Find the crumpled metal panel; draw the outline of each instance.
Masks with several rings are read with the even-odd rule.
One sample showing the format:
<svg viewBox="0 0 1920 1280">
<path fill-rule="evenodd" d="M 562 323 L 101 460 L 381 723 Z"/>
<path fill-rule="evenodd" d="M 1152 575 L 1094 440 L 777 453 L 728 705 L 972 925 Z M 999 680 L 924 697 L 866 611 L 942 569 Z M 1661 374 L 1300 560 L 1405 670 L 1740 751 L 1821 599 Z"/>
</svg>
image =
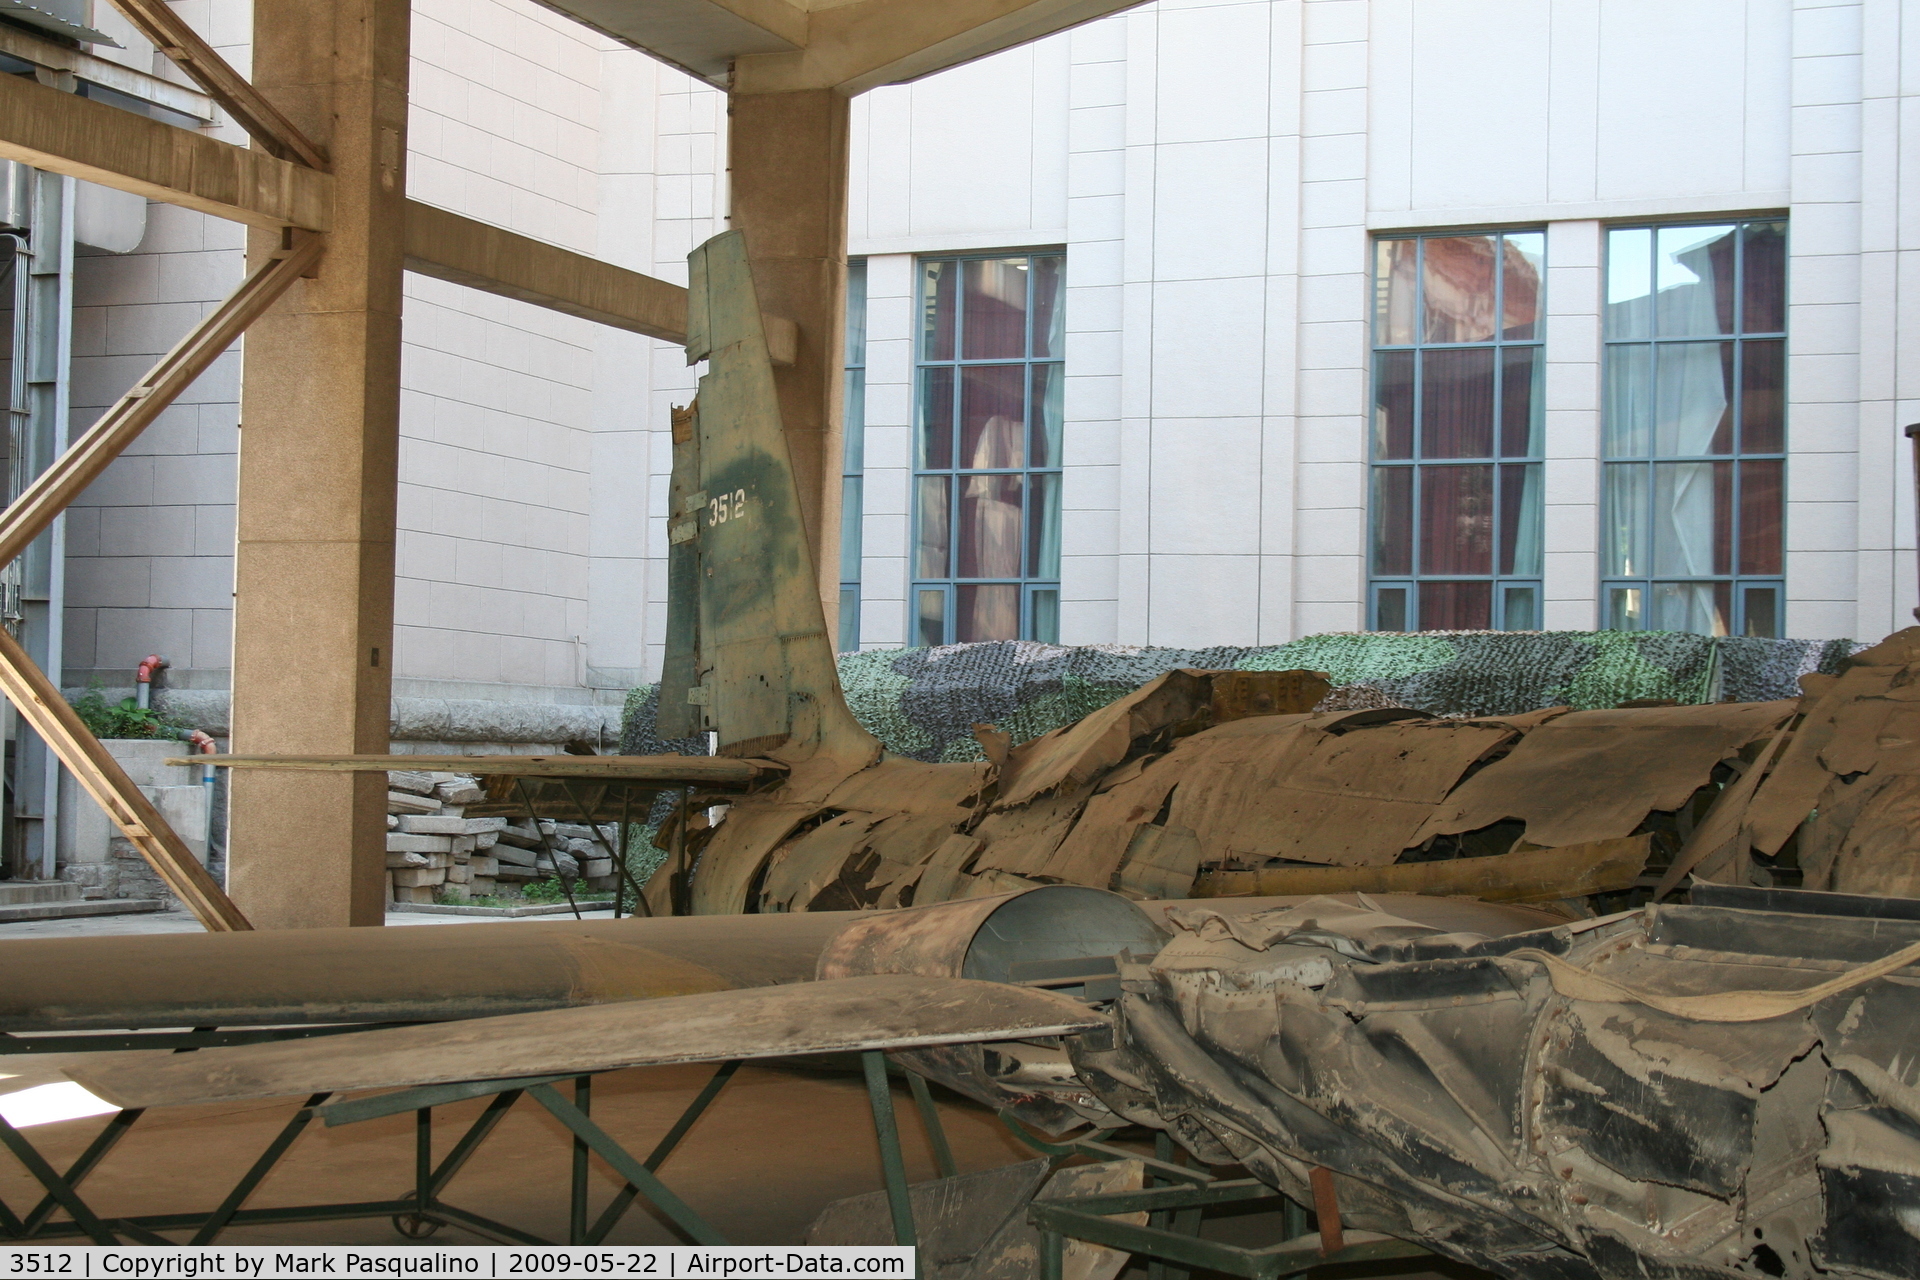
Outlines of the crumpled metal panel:
<svg viewBox="0 0 1920 1280">
<path fill-rule="evenodd" d="M 1920 1279 L 1920 1089 L 1913 1085 L 1920 988 L 1911 969 L 1848 984 L 1846 973 L 1920 940 L 1920 922 L 1678 905 L 1502 937 L 1442 931 L 1348 902 L 1322 898 L 1234 919 L 1191 907 L 1167 913 L 1185 931 L 1149 963 L 1122 965 L 1113 1049 L 1074 1048 L 1079 1073 L 1118 1115 L 1171 1133 L 1205 1161 L 1236 1162 L 1305 1203 L 1313 1165 L 1333 1171 L 1345 1223 L 1406 1238 L 1515 1279 L 1846 1275 L 1891 1280 Z M 1839 978 L 1839 989 L 1786 1014 L 1747 1021 L 1709 1021 L 1751 1006 L 1742 991 L 1801 991 Z M 1605 978 L 1643 997 L 1725 996 L 1700 1017 L 1669 1013 L 1626 996 L 1589 998 L 1598 987 L 1567 976 Z"/>
</svg>

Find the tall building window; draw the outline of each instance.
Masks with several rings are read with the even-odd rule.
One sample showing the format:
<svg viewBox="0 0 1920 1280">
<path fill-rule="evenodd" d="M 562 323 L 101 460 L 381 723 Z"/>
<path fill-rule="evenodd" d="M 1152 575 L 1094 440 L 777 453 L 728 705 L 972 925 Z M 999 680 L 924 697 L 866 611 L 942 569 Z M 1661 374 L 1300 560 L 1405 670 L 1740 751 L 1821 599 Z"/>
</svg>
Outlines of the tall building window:
<svg viewBox="0 0 1920 1280">
<path fill-rule="evenodd" d="M 1696 225 L 1614 228 L 1608 233 L 1603 410 L 1604 489 L 1601 606 L 1607 627 L 1768 636 L 1782 635 L 1785 417 L 1786 221 L 1771 218 Z"/>
<path fill-rule="evenodd" d="M 840 577 L 837 646 L 841 652 L 857 651 L 860 643 L 860 585 L 862 560 L 867 266 L 864 259 L 849 261 L 846 310 L 843 471 L 840 546 Z"/>
<path fill-rule="evenodd" d="M 1063 256 L 1055 254 L 934 258 L 921 261 L 921 320 L 918 359 L 913 607 L 915 642 L 926 645 L 1021 638 L 1058 642 L 1063 379 Z"/>
<path fill-rule="evenodd" d="M 1540 625 L 1542 549 L 1542 296 L 1544 233 L 1535 231 L 1384 238 L 1375 244 L 1370 523 L 1370 628 L 1377 630 L 1534 629 Z"/>
</svg>

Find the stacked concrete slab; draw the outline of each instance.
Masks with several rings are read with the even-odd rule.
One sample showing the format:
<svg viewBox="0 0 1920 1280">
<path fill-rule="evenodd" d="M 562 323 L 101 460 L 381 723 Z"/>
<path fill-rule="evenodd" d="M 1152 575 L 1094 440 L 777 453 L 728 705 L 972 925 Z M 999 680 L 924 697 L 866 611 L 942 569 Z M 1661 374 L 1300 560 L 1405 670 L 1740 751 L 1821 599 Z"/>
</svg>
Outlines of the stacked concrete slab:
<svg viewBox="0 0 1920 1280">
<path fill-rule="evenodd" d="M 611 852 L 617 845 L 617 830 L 609 825 L 598 830 L 581 824 L 466 816 L 465 808 L 486 798 L 483 790 L 471 775 L 416 771 L 389 771 L 386 855 L 389 902 L 460 904 L 480 897 L 520 897 L 527 882 L 561 876 L 579 892 L 612 891 L 615 881 Z"/>
</svg>

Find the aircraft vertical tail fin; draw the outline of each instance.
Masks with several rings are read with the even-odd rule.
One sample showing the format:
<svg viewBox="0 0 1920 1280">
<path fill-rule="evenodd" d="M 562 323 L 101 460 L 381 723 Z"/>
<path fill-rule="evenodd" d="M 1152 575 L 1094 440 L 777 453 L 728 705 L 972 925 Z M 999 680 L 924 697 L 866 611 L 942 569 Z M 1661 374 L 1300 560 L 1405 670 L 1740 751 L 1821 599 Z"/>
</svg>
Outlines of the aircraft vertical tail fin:
<svg viewBox="0 0 1920 1280">
<path fill-rule="evenodd" d="M 795 761 L 823 754 L 874 759 L 880 747 L 851 715 L 838 682 L 835 653 L 816 586 L 815 558 L 803 521 L 752 275 L 741 233 L 730 230 L 691 253 L 687 356 L 709 361 L 694 404 L 674 415 L 669 523 L 669 599 L 667 649 L 661 688 L 659 732 L 669 738 L 709 730 L 717 732 L 722 755 L 765 755 Z"/>
</svg>

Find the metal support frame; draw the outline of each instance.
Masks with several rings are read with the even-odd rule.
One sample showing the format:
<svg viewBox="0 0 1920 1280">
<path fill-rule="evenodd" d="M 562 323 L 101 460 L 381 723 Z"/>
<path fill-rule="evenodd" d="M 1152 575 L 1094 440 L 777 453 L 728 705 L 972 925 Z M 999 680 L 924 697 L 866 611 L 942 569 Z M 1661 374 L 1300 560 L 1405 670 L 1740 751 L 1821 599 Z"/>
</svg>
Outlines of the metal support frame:
<svg viewBox="0 0 1920 1280">
<path fill-rule="evenodd" d="M 0 1140 L 47 1193 L 23 1219 L 0 1202 L 0 1238 L 46 1240 L 82 1235 L 95 1243 L 173 1244 L 160 1232 L 191 1232 L 191 1244 L 209 1244 L 231 1227 L 390 1217 L 401 1234 L 420 1240 L 451 1224 L 500 1242 L 540 1245 L 556 1243 L 445 1202 L 442 1193 L 524 1094 L 565 1125 L 573 1141 L 567 1243 L 600 1245 L 636 1200 L 643 1198 L 696 1244 L 725 1245 L 726 1238 L 661 1182 L 655 1173 L 737 1072 L 740 1061 L 723 1062 L 642 1162 L 591 1118 L 591 1074 L 453 1082 L 334 1102 L 323 1092 L 306 1099 L 213 1211 L 102 1219 L 76 1190 L 141 1117 L 137 1109 L 118 1113 L 64 1174 L 57 1172 L 24 1136 L 0 1118 Z M 1176 1163 L 1168 1135 L 1158 1135 L 1153 1157 L 1111 1146 L 1107 1130 L 1059 1143 L 1041 1139 L 1004 1111 L 1000 1116 L 1020 1141 L 1060 1163 L 1076 1156 L 1144 1161 L 1149 1183 L 1143 1190 L 1030 1202 L 1027 1216 L 1042 1232 L 1042 1280 L 1061 1280 L 1064 1240 L 1071 1238 L 1144 1256 L 1156 1280 L 1177 1280 L 1196 1268 L 1255 1280 L 1278 1280 L 1327 1264 L 1424 1256 L 1430 1251 L 1399 1239 L 1362 1232 L 1311 1234 L 1305 1209 L 1256 1179 L 1222 1180 Z M 415 1118 L 410 1190 L 393 1199 L 256 1209 L 244 1206 L 316 1118 L 332 1127 L 411 1112 Z M 863 1051 L 861 1065 L 879 1146 L 895 1242 L 912 1247 L 917 1237 L 886 1058 L 881 1051 Z M 1282 1243 L 1250 1250 L 1199 1237 L 1200 1220 L 1210 1205 L 1277 1200 L 1286 1224 Z M 433 1108 L 490 1095 L 487 1105 L 438 1163 L 433 1160 Z M 908 1073 L 941 1177 L 953 1177 L 954 1163 L 930 1093 L 918 1076 Z M 597 1156 L 627 1180 L 623 1189 L 589 1226 L 590 1156 Z M 1146 1212 L 1147 1225 L 1116 1222 L 1114 1217 Z M 554 1086 L 572 1080 L 572 1101 Z"/>
<path fill-rule="evenodd" d="M 929 1142 L 938 1176 L 942 1178 L 956 1177 L 957 1170 L 953 1155 L 926 1078 L 916 1072 L 907 1072 L 907 1078 Z"/>
<path fill-rule="evenodd" d="M 1279 1192 L 1255 1179 L 1242 1179 L 1030 1202 L 1027 1217 L 1042 1233 L 1041 1280 L 1061 1280 L 1064 1240 L 1071 1238 L 1179 1265 L 1177 1270 L 1206 1269 L 1251 1280 L 1277 1280 L 1329 1264 L 1427 1256 L 1431 1251 L 1397 1238 L 1354 1232 L 1343 1246 L 1326 1252 L 1319 1234 L 1305 1233 L 1264 1248 L 1247 1248 L 1200 1238 L 1196 1233 L 1203 1210 L 1212 1205 L 1272 1200 L 1291 1202 Z M 1144 1212 L 1150 1216 L 1147 1226 L 1114 1221 L 1116 1216 Z M 1153 1225 L 1171 1217 L 1173 1226 Z"/>
<path fill-rule="evenodd" d="M 556 1243 L 447 1203 L 441 1195 L 523 1094 L 532 1098 L 569 1129 L 572 1140 L 567 1244 L 601 1244 L 636 1201 L 643 1198 L 695 1244 L 725 1245 L 725 1237 L 660 1181 L 656 1173 L 743 1065 L 735 1059 L 721 1064 L 643 1161 L 637 1159 L 590 1117 L 592 1074 L 452 1082 L 333 1102 L 325 1092 L 308 1097 L 211 1212 L 147 1215 L 104 1221 L 88 1207 L 75 1190 L 140 1118 L 140 1110 L 118 1112 L 64 1175 L 55 1171 L 24 1137 L 0 1120 L 0 1139 L 48 1193 L 23 1220 L 0 1202 L 0 1239 L 45 1240 L 82 1235 L 102 1245 L 125 1240 L 171 1245 L 160 1231 L 188 1231 L 191 1244 L 210 1244 L 229 1227 L 390 1217 L 401 1234 L 418 1239 L 455 1224 L 491 1240 L 538 1245 Z M 330 1128 L 410 1112 L 415 1116 L 411 1187 L 402 1197 L 375 1201 L 248 1209 L 245 1203 L 292 1149 L 301 1133 L 317 1118 Z M 863 1072 L 880 1147 L 896 1243 L 916 1244 L 904 1162 L 883 1052 L 862 1053 Z M 432 1109 L 490 1095 L 487 1106 L 437 1165 L 432 1159 Z M 597 1218 L 589 1219 L 590 1157 L 597 1156 L 627 1181 Z M 925 1087 L 915 1091 L 943 1177 L 953 1174 L 952 1155 Z M 574 1083 L 571 1102 L 554 1087 L 567 1079 Z M 67 1218 L 52 1221 L 55 1208 L 66 1210 Z"/>
<path fill-rule="evenodd" d="M 1318 1220 L 1310 1224 L 1306 1208 L 1272 1187 L 1251 1179 L 1223 1181 L 1202 1170 L 1176 1163 L 1171 1135 L 1157 1131 L 1153 1157 L 1108 1144 L 1112 1129 L 1054 1143 L 1034 1135 L 1007 1109 L 998 1116 L 1018 1140 L 1060 1164 L 1077 1155 L 1100 1160 L 1134 1159 L 1145 1166 L 1145 1189 L 1058 1200 L 1034 1200 L 1029 1206 L 1029 1219 L 1043 1231 L 1041 1280 L 1061 1280 L 1063 1241 L 1069 1237 L 1147 1257 L 1150 1280 L 1183 1280 L 1193 1269 L 1208 1269 L 1253 1280 L 1275 1280 L 1330 1263 L 1424 1256 L 1431 1251 L 1408 1242 L 1371 1233 L 1342 1233 L 1329 1170 L 1313 1169 L 1316 1206 L 1328 1221 L 1323 1235 Z M 1282 1242 L 1262 1249 L 1248 1249 L 1199 1238 L 1204 1212 L 1210 1205 L 1264 1199 L 1276 1200 L 1283 1216 Z M 1145 1226 L 1110 1221 L 1111 1216 L 1144 1212 L 1149 1216 Z"/>
<path fill-rule="evenodd" d="M 328 169 L 327 155 L 288 120 L 282 112 L 243 77 L 162 0 L 111 0 L 115 9 L 212 98 L 262 147 L 281 159 L 322 170 Z"/>
<path fill-rule="evenodd" d="M 523 1095 L 530 1095 L 571 1130 L 574 1150 L 569 1209 L 569 1243 L 600 1243 L 636 1199 L 644 1197 L 698 1244 L 725 1244 L 725 1239 L 656 1178 L 653 1171 L 670 1155 L 741 1065 L 736 1061 L 723 1063 L 645 1159 L 639 1162 L 588 1116 L 591 1076 L 549 1076 L 442 1084 L 329 1103 L 327 1093 L 314 1094 L 293 1114 L 213 1211 L 102 1219 L 79 1197 L 76 1189 L 143 1114 L 138 1110 L 119 1111 L 63 1176 L 25 1138 L 0 1118 L 0 1140 L 47 1192 L 24 1220 L 0 1202 L 0 1238 L 48 1240 L 82 1234 L 97 1244 L 115 1244 L 122 1238 L 144 1243 L 174 1244 L 158 1232 L 189 1231 L 191 1244 L 211 1244 L 229 1227 L 390 1217 L 400 1233 L 419 1240 L 451 1224 L 499 1242 L 539 1245 L 556 1243 L 446 1202 L 440 1196 Z M 411 1188 L 404 1195 L 385 1200 L 247 1210 L 245 1203 L 287 1155 L 303 1131 L 317 1118 L 330 1128 L 407 1112 L 415 1116 Z M 488 1105 L 437 1164 L 433 1161 L 432 1109 L 489 1094 Z M 626 1187 L 588 1227 L 589 1155 L 597 1155 L 628 1179 Z M 574 1082 L 574 1101 L 568 1102 L 551 1086 L 570 1077 Z M 67 1218 L 52 1221 L 55 1209 L 65 1209 Z"/>
<path fill-rule="evenodd" d="M 616 1171 L 623 1175 L 677 1227 L 697 1244 L 718 1245 L 727 1243 L 724 1237 L 667 1188 L 642 1162 L 636 1160 L 617 1142 L 577 1107 L 567 1101 L 548 1083 L 529 1088 L 530 1095 Z"/>
<path fill-rule="evenodd" d="M 572 878 L 563 870 L 552 841 L 551 834 L 543 829 L 534 799 L 529 790 L 526 778 L 514 778 L 514 785 L 527 810 L 541 841 L 542 846 L 554 868 L 555 877 L 558 881 L 575 918 L 582 919 L 582 913 L 573 888 Z"/>
<path fill-rule="evenodd" d="M 649 1172 L 657 1170 L 733 1076 L 742 1063 L 738 1059 L 722 1064 L 681 1116 L 642 1163 Z M 629 1181 L 587 1232 L 584 1244 L 600 1244 L 643 1191 L 635 1184 Z"/>
<path fill-rule="evenodd" d="M 917 1235 L 887 1069 L 885 1054 L 881 1051 L 868 1050 L 861 1053 L 861 1061 L 880 1150 L 885 1186 L 896 1245 L 917 1246 Z"/>
</svg>

